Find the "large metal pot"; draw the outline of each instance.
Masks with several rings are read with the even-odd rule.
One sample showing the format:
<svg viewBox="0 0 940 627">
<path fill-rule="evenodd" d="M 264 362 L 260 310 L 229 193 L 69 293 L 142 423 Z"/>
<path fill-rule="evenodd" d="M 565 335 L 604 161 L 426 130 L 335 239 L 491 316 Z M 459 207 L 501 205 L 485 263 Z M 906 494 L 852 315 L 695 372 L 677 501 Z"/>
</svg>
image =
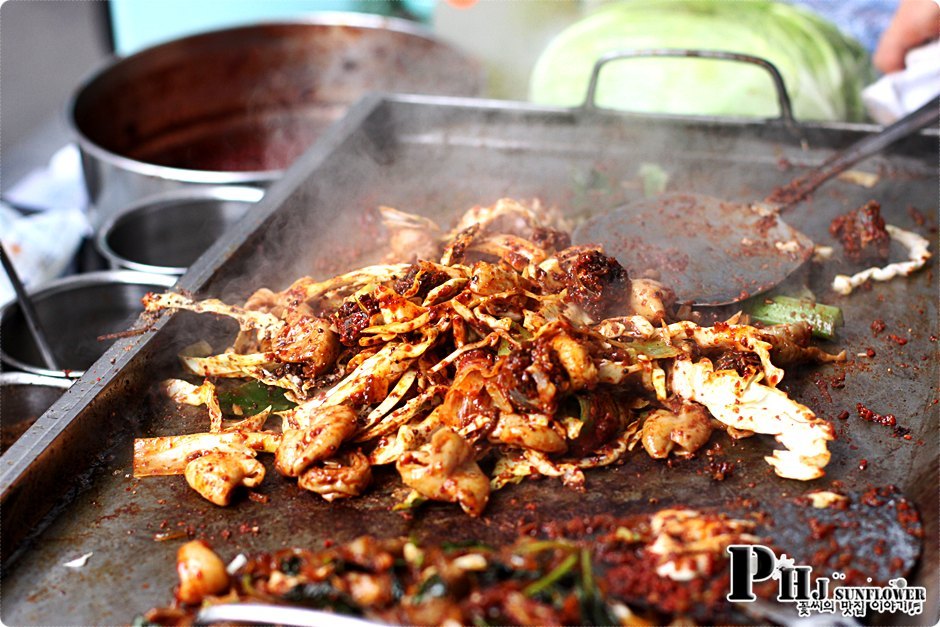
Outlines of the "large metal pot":
<svg viewBox="0 0 940 627">
<path fill-rule="evenodd" d="M 4 338 L 0 351 L 0 360 L 12 367 L 36 374 L 73 378 L 78 377 L 102 355 L 115 339 L 99 341 L 99 337 L 128 330 L 143 310 L 142 297 L 150 291 L 161 291 L 173 285 L 176 277 L 125 271 L 106 271 L 76 275 L 58 280 L 31 292 L 33 303 L 57 361 L 64 370 L 51 370 L 43 366 L 43 362 L 16 301 L 12 301 L 0 308 L 0 337 Z"/>
<path fill-rule="evenodd" d="M 474 96 L 480 93 L 484 82 L 478 65 L 409 21 L 371 15 L 323 13 L 301 22 L 269 23 L 213 31 L 165 43 L 108 64 L 81 84 L 74 93 L 66 112 L 82 152 L 85 180 L 97 225 L 120 208 L 149 195 L 191 184 L 269 184 L 360 96 L 372 91 Z"/>
<path fill-rule="evenodd" d="M 0 373 L 0 406 L 2 413 L 0 420 L 0 454 L 4 453 L 32 424 L 41 415 L 71 386 L 72 381 L 68 379 L 42 376 L 21 372 Z"/>
</svg>

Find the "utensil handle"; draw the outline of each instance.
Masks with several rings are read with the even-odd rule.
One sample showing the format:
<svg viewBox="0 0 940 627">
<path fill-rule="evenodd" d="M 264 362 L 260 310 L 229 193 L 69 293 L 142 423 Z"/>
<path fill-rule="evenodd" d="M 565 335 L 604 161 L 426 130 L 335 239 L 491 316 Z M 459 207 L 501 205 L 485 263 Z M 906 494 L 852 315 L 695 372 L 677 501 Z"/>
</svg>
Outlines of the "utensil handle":
<svg viewBox="0 0 940 627">
<path fill-rule="evenodd" d="M 59 370 L 53 353 L 47 341 L 37 314 L 27 293 L 16 271 L 3 246 L 0 244 L 0 261 L 15 291 L 19 306 L 25 318 L 45 365 L 51 370 Z"/>
<path fill-rule="evenodd" d="M 205 605 L 199 612 L 196 618 L 196 625 L 207 625 L 218 622 L 233 622 L 261 625 L 282 625 L 294 627 L 374 627 L 376 623 L 351 616 L 311 608 L 246 602 L 247 603 L 225 603 L 213 605 Z"/>
<path fill-rule="evenodd" d="M 594 63 L 585 100 L 581 108 L 587 110 L 597 110 L 596 95 L 600 72 L 603 66 L 615 60 L 657 57 L 688 58 L 701 58 L 731 61 L 753 64 L 765 70 L 771 77 L 776 91 L 779 108 L 779 119 L 790 128 L 795 127 L 796 122 L 793 116 L 791 100 L 781 74 L 774 64 L 760 57 L 745 54 L 712 50 L 678 49 L 628 49 L 608 53 L 602 56 Z"/>
<path fill-rule="evenodd" d="M 912 112 L 876 133 L 869 135 L 830 157 L 819 166 L 793 180 L 790 184 L 774 192 L 767 200 L 787 207 L 804 199 L 824 183 L 860 161 L 876 154 L 898 141 L 940 121 L 940 94 Z"/>
</svg>

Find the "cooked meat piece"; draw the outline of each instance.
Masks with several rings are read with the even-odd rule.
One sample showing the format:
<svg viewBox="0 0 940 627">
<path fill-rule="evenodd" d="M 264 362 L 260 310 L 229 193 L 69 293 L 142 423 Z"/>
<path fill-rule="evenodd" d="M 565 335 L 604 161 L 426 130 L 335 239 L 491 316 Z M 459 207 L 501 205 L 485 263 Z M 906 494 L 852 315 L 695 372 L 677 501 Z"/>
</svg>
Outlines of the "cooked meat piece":
<svg viewBox="0 0 940 627">
<path fill-rule="evenodd" d="M 225 506 L 229 504 L 234 490 L 239 486 L 254 487 L 260 484 L 265 475 L 265 467 L 257 460 L 239 453 L 225 452 L 212 452 L 190 461 L 186 466 L 184 473 L 187 483 L 202 496 L 216 505 Z"/>
<path fill-rule="evenodd" d="M 644 317 L 652 324 L 657 325 L 667 318 L 669 311 L 675 303 L 675 295 L 672 290 L 655 280 L 646 278 L 633 278 L 630 283 L 630 307 L 634 314 Z"/>
<path fill-rule="evenodd" d="M 436 500 L 458 503 L 464 511 L 473 516 L 479 516 L 485 507 L 490 491 L 489 479 L 480 469 L 475 460 L 472 447 L 459 435 L 450 429 L 442 427 L 431 437 L 431 441 L 414 450 L 404 453 L 395 464 L 404 483 L 425 497 Z"/>
<path fill-rule="evenodd" d="M 531 285 L 516 272 L 491 263 L 477 262 L 472 267 L 472 275 L 468 287 L 473 293 L 484 296 L 508 292 L 518 292 L 528 289 L 532 289 Z"/>
<path fill-rule="evenodd" d="M 486 390 L 486 381 L 479 368 L 469 365 L 473 363 L 464 358 L 451 386 L 446 393 L 444 401 L 438 409 L 438 414 L 443 424 L 459 432 L 491 428 L 495 415 L 492 400 Z M 484 368 L 490 364 L 485 355 L 479 360 Z"/>
<path fill-rule="evenodd" d="M 606 312 L 622 313 L 630 299 L 630 280 L 626 271 L 616 260 L 595 249 L 586 249 L 577 254 L 565 269 L 567 273 L 566 282 L 568 297 L 598 321 L 606 317 Z"/>
<path fill-rule="evenodd" d="M 512 406 L 519 410 L 526 411 L 539 411 L 538 394 L 538 389 L 535 381 L 526 370 L 531 364 L 531 356 L 517 353 L 511 353 L 498 359 L 495 370 L 495 385 L 507 394 Z"/>
<path fill-rule="evenodd" d="M 286 429 L 275 455 L 275 468 L 285 476 L 297 477 L 314 462 L 330 458 L 338 451 L 342 443 L 354 434 L 357 424 L 356 413 L 349 407 L 342 405 L 315 408 L 309 416 L 309 427 L 298 429 Z"/>
<path fill-rule="evenodd" d="M 641 439 L 644 448 L 651 457 L 658 459 L 666 458 L 671 451 L 680 456 L 689 456 L 707 442 L 713 430 L 710 417 L 705 407 L 697 403 L 682 403 L 676 412 L 665 409 L 657 409 L 649 414 L 643 424 Z"/>
<path fill-rule="evenodd" d="M 367 456 L 359 451 L 354 451 L 343 455 L 312 464 L 299 476 L 298 485 L 302 488 L 319 494 L 326 500 L 330 502 L 339 498 L 346 498 L 361 495 L 371 482 L 372 476 L 371 469 Z"/>
<path fill-rule="evenodd" d="M 308 367 L 306 371 L 312 378 L 331 370 L 341 350 L 339 339 L 331 329 L 328 321 L 324 319 L 304 316 L 283 329 L 273 341 L 273 351 L 280 361 L 291 363 L 304 362 Z"/>
<path fill-rule="evenodd" d="M 456 233 L 444 250 L 441 257 L 441 263 L 447 265 L 451 265 L 463 263 L 467 250 L 472 244 L 481 231 L 480 225 L 473 225 Z"/>
<path fill-rule="evenodd" d="M 870 201 L 863 206 L 837 217 L 831 223 L 829 229 L 831 235 L 839 240 L 843 247 L 847 258 L 853 262 L 862 263 L 882 263 L 888 260 L 890 245 L 890 236 L 887 232 L 885 222 L 880 213 L 880 204 L 875 201 Z"/>
<path fill-rule="evenodd" d="M 407 298 L 417 298 L 423 300 L 433 288 L 442 284 L 451 278 L 447 273 L 439 269 L 433 264 L 423 261 L 419 261 L 410 267 L 406 274 L 394 283 L 394 290 L 399 294 Z"/>
<path fill-rule="evenodd" d="M 549 252 L 555 251 L 559 251 L 571 246 L 571 238 L 568 233 L 551 227 L 535 227 L 532 231 L 531 240 L 539 246 Z"/>
<path fill-rule="evenodd" d="M 393 586 L 391 573 L 380 573 L 374 574 L 370 573 L 350 572 L 343 575 L 343 579 L 353 601 L 358 605 L 364 607 L 380 607 L 389 603 L 393 600 Z"/>
<path fill-rule="evenodd" d="M 274 314 L 280 317 L 286 304 L 284 294 L 274 292 L 267 288 L 260 288 L 253 293 L 245 303 L 244 309 L 248 310 Z"/>
<path fill-rule="evenodd" d="M 762 367 L 760 358 L 756 353 L 737 350 L 731 350 L 721 353 L 715 361 L 714 365 L 716 370 L 732 370 L 742 377 L 747 377 L 761 371 Z"/>
<path fill-rule="evenodd" d="M 430 219 L 383 206 L 380 210 L 382 220 L 388 232 L 388 244 L 389 250 L 385 260 L 391 262 L 404 261 L 413 261 L 417 259 L 432 259 L 438 257 L 441 249 L 440 240 L 441 233 L 437 224 Z"/>
<path fill-rule="evenodd" d="M 177 554 L 177 571 L 180 581 L 176 595 L 180 602 L 190 604 L 198 604 L 208 595 L 216 594 L 226 590 L 229 584 L 229 578 L 224 564 L 206 543 L 200 540 L 193 540 L 181 546 Z"/>
<path fill-rule="evenodd" d="M 843 360 L 845 355 L 844 351 L 837 355 L 829 354 L 810 344 L 812 333 L 811 324 L 804 322 L 791 323 L 775 325 L 760 329 L 759 333 L 762 339 L 772 345 L 771 357 L 775 363 L 781 366 L 786 366 L 803 363 L 808 363 L 838 361 Z"/>
<path fill-rule="evenodd" d="M 551 357 L 555 352 L 546 350 L 550 345 L 550 340 L 535 345 L 527 354 L 520 352 L 514 352 L 499 358 L 495 367 L 495 384 L 517 410 L 524 413 L 531 412 L 553 414 L 557 408 L 558 398 L 558 386 L 566 383 L 563 371 Z"/>
<path fill-rule="evenodd" d="M 370 294 L 363 294 L 345 301 L 330 317 L 337 330 L 340 342 L 346 346 L 357 346 L 361 331 L 370 325 L 371 318 L 380 312 L 379 305 Z"/>
<path fill-rule="evenodd" d="M 563 453 L 567 448 L 566 439 L 550 426 L 548 416 L 541 414 L 526 414 L 502 413 L 499 418 L 491 434 L 492 440 L 523 448 L 528 448 L 547 453 Z"/>
<path fill-rule="evenodd" d="M 584 344 L 565 332 L 561 332 L 552 338 L 550 344 L 559 362 L 567 374 L 570 382 L 570 390 L 575 391 L 592 387 L 596 384 L 598 375 L 597 368 L 593 362 L 587 348 Z"/>
</svg>

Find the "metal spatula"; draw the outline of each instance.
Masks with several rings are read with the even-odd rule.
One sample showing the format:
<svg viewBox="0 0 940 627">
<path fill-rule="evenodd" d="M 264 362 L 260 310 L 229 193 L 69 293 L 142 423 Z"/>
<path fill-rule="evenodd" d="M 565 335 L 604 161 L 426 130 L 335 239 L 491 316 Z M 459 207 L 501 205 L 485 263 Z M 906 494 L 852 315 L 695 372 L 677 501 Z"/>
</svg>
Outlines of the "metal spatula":
<svg viewBox="0 0 940 627">
<path fill-rule="evenodd" d="M 821 185 L 859 161 L 930 125 L 936 125 L 940 115 L 937 99 L 933 99 L 919 109 L 873 135 L 867 136 L 773 194 L 762 204 L 749 204 L 690 194 L 669 194 L 628 204 L 610 212 L 593 217 L 576 228 L 573 239 L 575 244 L 599 244 L 632 273 L 655 268 L 664 284 L 675 290 L 679 302 L 703 306 L 715 306 L 733 303 L 773 288 L 808 260 L 814 248 L 809 238 L 784 222 L 778 215 L 780 211 L 799 202 Z"/>
</svg>

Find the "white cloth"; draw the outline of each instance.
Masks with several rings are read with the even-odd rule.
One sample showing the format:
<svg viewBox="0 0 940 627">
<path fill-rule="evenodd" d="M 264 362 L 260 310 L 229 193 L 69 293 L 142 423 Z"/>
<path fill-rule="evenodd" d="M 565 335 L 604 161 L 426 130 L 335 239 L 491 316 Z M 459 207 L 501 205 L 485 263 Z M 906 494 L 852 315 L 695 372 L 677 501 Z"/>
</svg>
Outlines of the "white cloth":
<svg viewBox="0 0 940 627">
<path fill-rule="evenodd" d="M 879 123 L 884 125 L 889 124 L 920 107 L 931 99 L 936 99 L 940 93 L 940 41 L 936 41 L 909 52 L 905 58 L 906 66 L 904 70 L 888 74 L 863 90 L 862 99 L 870 116 Z"/>
<path fill-rule="evenodd" d="M 84 210 L 88 200 L 81 182 L 81 168 L 79 154 L 75 145 L 69 145 L 58 151 L 52 158 L 47 167 L 34 170 L 12 187 L 7 194 L 11 202 L 39 211 L 25 215 L 0 202 L 0 239 L 25 287 L 36 287 L 62 275 L 69 267 L 84 238 L 91 230 Z M 0 305 L 15 298 L 15 293 L 5 274 L 0 270 Z"/>
<path fill-rule="evenodd" d="M 69 266 L 89 228 L 84 212 L 76 208 L 38 213 L 24 216 L 4 205 L 0 205 L 0 238 L 21 280 L 27 287 L 40 285 L 62 275 Z M 0 304 L 13 300 L 15 293 L 5 274 L 0 270 Z"/>
</svg>

